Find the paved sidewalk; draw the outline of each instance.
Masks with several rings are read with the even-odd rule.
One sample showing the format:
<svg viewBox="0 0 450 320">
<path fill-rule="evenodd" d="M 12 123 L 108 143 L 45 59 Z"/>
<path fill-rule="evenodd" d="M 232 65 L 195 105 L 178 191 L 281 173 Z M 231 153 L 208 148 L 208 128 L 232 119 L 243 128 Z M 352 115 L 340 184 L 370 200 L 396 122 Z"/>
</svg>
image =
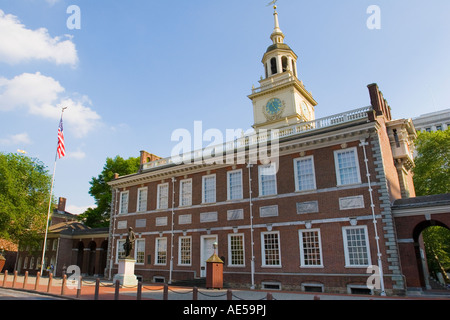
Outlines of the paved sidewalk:
<svg viewBox="0 0 450 320">
<path fill-rule="evenodd" d="M 375 300 L 450 300 L 450 292 L 429 292 L 420 295 L 397 297 L 387 297 L 360 295 L 328 294 L 326 293 L 310 293 L 282 291 L 239 290 L 234 288 L 231 293 L 232 300 L 243 300 L 258 301 L 267 300 L 267 294 L 270 293 L 274 300 Z M 56 278 L 52 279 L 52 285 L 48 287 L 49 277 L 41 277 L 36 288 L 36 277 L 29 276 L 24 286 L 24 276 L 18 276 L 13 288 L 14 275 L 9 275 L 5 283 L 4 280 L 4 274 L 0 274 L 0 287 L 7 289 L 22 290 L 55 296 L 61 298 L 80 300 L 95 300 L 96 279 L 82 279 L 82 286 L 79 293 L 76 289 L 62 288 L 62 278 Z M 160 284 L 144 284 L 142 286 L 141 300 L 164 300 L 164 285 Z M 192 301 L 194 297 L 194 292 L 193 288 L 167 286 L 167 300 L 179 300 Z M 197 299 L 202 301 L 213 300 L 227 300 L 230 293 L 226 289 L 220 290 L 209 290 L 202 288 L 198 289 Z M 116 289 L 112 281 L 100 280 L 98 300 L 116 300 Z M 118 300 L 137 300 L 137 287 L 120 287 L 118 295 Z"/>
</svg>

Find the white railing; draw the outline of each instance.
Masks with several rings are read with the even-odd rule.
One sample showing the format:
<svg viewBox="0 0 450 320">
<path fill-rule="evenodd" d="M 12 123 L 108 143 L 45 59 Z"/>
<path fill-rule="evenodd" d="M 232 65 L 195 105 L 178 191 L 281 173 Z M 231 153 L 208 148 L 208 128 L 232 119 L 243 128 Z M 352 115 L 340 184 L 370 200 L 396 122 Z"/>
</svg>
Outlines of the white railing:
<svg viewBox="0 0 450 320">
<path fill-rule="evenodd" d="M 280 141 L 281 139 L 296 135 L 339 125 L 363 119 L 368 119 L 368 112 L 372 110 L 370 106 L 318 119 L 308 122 L 304 122 L 297 124 L 274 130 L 259 130 L 257 134 L 248 135 L 238 139 L 214 146 L 208 147 L 204 149 L 192 151 L 175 157 L 169 157 L 144 164 L 141 170 L 146 170 L 184 163 L 190 163 L 201 162 L 215 156 L 232 154 L 236 151 L 244 150 L 253 146 L 272 141 Z"/>
</svg>

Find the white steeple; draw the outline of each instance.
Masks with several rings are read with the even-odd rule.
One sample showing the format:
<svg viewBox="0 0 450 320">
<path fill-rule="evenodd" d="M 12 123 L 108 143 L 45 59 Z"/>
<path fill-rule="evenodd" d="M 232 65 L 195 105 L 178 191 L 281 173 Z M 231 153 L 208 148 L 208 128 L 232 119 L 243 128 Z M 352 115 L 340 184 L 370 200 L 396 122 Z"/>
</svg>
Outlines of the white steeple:
<svg viewBox="0 0 450 320">
<path fill-rule="evenodd" d="M 273 44 L 282 43 L 283 43 L 285 37 L 281 29 L 280 30 L 278 14 L 276 10 L 277 8 L 276 4 L 274 7 L 274 19 L 275 25 L 274 30 L 271 36 L 271 40 L 273 41 Z"/>
</svg>

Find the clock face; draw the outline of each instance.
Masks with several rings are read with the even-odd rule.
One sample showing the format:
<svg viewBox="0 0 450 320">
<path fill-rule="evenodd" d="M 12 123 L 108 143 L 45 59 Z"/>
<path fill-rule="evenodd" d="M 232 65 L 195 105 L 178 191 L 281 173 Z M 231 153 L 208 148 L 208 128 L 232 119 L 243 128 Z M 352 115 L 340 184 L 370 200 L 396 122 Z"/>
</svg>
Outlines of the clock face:
<svg viewBox="0 0 450 320">
<path fill-rule="evenodd" d="M 267 104 L 265 110 L 268 115 L 273 116 L 274 116 L 280 113 L 281 110 L 282 112 L 283 105 L 281 100 L 277 98 L 273 98 L 275 99 L 271 99 Z"/>
<path fill-rule="evenodd" d="M 307 105 L 303 100 L 302 105 L 302 111 L 305 117 L 309 118 L 310 114 L 310 113 L 309 109 Z"/>
</svg>

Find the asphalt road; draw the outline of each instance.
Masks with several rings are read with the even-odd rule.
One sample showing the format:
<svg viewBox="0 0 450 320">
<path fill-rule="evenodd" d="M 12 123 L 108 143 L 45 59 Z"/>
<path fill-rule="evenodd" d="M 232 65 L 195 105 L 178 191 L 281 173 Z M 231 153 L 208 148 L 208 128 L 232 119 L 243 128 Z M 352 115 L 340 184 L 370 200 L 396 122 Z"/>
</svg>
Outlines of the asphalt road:
<svg viewBox="0 0 450 320">
<path fill-rule="evenodd" d="M 22 291 L 12 290 L 0 288 L 0 300 L 65 300 L 55 297 L 49 296 L 36 294 Z"/>
</svg>

